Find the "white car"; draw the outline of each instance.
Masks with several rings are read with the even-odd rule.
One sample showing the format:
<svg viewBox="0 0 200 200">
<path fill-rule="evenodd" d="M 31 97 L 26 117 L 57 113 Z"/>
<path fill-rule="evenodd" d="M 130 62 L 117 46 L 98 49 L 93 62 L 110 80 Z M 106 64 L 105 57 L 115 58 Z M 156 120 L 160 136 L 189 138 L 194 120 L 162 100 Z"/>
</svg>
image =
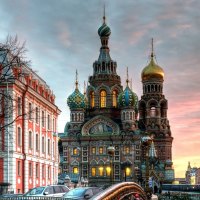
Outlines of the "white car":
<svg viewBox="0 0 200 200">
<path fill-rule="evenodd" d="M 32 197 L 30 196 L 39 196 L 56 197 L 62 197 L 65 193 L 69 191 L 69 188 L 63 185 L 47 185 L 49 186 L 44 186 L 38 187 L 31 189 L 26 193 L 22 196 Z"/>
</svg>

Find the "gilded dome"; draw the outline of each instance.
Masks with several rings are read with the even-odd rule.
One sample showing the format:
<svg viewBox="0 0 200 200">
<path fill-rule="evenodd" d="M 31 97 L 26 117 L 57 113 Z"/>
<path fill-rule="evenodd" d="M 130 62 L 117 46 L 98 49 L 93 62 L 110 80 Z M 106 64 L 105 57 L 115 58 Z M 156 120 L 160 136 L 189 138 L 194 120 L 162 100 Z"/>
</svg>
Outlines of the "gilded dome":
<svg viewBox="0 0 200 200">
<path fill-rule="evenodd" d="M 144 68 L 141 74 L 142 81 L 147 80 L 152 78 L 163 79 L 164 77 L 164 72 L 162 68 L 156 64 L 153 57 L 151 57 L 150 63 Z"/>
<path fill-rule="evenodd" d="M 119 94 L 118 99 L 118 105 L 121 107 L 125 107 L 132 106 L 136 109 L 137 109 L 138 101 L 138 96 L 127 86 L 123 92 Z"/>
<path fill-rule="evenodd" d="M 109 37 L 111 33 L 111 30 L 109 26 L 107 26 L 105 22 L 104 22 L 100 28 L 98 29 L 98 33 L 100 37 Z"/>
<path fill-rule="evenodd" d="M 67 103 L 70 109 L 70 110 L 75 109 L 84 109 L 85 107 L 85 98 L 83 94 L 77 89 L 79 88 L 76 88 L 74 92 L 67 98 Z"/>
</svg>

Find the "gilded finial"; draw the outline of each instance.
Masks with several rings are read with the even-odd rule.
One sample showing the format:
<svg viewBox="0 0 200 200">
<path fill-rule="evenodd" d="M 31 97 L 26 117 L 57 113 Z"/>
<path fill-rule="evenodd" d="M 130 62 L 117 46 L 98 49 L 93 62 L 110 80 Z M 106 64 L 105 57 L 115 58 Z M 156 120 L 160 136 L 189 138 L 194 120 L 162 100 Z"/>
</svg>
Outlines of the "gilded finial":
<svg viewBox="0 0 200 200">
<path fill-rule="evenodd" d="M 132 79 L 131 77 L 130 86 L 131 91 L 132 89 Z"/>
<path fill-rule="evenodd" d="M 76 68 L 76 82 L 75 80 L 76 89 L 78 89 L 78 73 Z"/>
<path fill-rule="evenodd" d="M 105 5 L 104 3 L 104 9 L 103 18 L 103 22 L 104 24 L 106 19 L 105 12 Z"/>
<path fill-rule="evenodd" d="M 154 48 L 153 39 L 152 37 L 151 46 L 151 58 L 155 57 L 154 56 Z"/>
<path fill-rule="evenodd" d="M 128 68 L 127 66 L 127 77 L 126 82 L 128 87 L 129 80 L 128 69 Z"/>
</svg>

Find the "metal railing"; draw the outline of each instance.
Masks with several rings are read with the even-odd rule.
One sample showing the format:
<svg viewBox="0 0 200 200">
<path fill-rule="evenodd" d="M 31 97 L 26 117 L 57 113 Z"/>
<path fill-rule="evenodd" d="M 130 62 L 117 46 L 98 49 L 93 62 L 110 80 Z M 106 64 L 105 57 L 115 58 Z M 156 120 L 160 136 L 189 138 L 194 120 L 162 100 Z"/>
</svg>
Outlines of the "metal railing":
<svg viewBox="0 0 200 200">
<path fill-rule="evenodd" d="M 188 193 L 174 192 L 170 192 L 172 193 L 167 193 L 158 195 L 158 200 L 200 200 L 200 193 Z"/>
</svg>

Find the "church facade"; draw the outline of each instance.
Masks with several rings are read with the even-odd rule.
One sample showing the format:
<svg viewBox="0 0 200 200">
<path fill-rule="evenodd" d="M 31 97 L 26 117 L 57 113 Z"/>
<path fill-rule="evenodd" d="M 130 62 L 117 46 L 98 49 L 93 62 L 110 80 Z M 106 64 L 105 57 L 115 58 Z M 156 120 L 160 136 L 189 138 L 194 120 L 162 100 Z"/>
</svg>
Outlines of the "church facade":
<svg viewBox="0 0 200 200">
<path fill-rule="evenodd" d="M 123 90 L 120 77 L 117 73 L 117 62 L 113 61 L 110 55 L 110 50 L 108 44 L 111 31 L 107 25 L 104 16 L 102 25 L 98 30 L 101 42 L 100 53 L 98 59 L 93 64 L 93 75 L 89 77 L 89 84 L 83 94 L 79 91 L 78 84 L 78 79 L 76 75 L 76 87 L 74 92 L 68 97 L 67 102 L 70 109 L 70 121 L 66 123 L 62 140 L 63 153 L 62 170 L 65 173 L 79 174 L 79 177 L 84 180 L 88 179 L 88 184 L 92 186 L 96 185 L 101 186 L 124 181 L 135 181 L 144 184 L 148 171 L 148 176 L 153 176 L 158 180 L 167 183 L 171 183 L 174 178 L 174 171 L 172 165 L 172 139 L 167 113 L 168 106 L 163 91 L 164 72 L 162 68 L 155 63 L 153 48 L 152 49 L 151 58 L 148 65 L 144 68 L 141 74 L 143 89 L 143 95 L 139 101 L 137 94 L 129 87 L 128 69 L 127 74 L 126 86 Z M 150 140 L 148 147 L 143 145 L 145 140 Z"/>
</svg>

